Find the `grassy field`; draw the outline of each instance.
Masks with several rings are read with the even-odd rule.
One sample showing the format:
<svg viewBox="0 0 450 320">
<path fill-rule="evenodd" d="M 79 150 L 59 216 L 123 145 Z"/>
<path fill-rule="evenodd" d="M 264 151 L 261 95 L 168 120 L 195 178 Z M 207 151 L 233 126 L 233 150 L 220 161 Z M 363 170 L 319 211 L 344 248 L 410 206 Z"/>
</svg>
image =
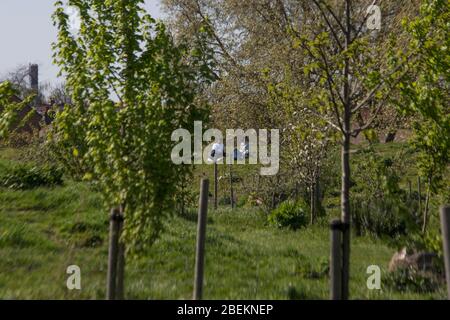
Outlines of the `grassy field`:
<svg viewBox="0 0 450 320">
<path fill-rule="evenodd" d="M 0 190 L 0 299 L 104 299 L 106 283 L 108 214 L 102 207 L 99 195 L 91 190 L 86 184 L 67 180 L 63 186 L 52 188 L 40 188 L 24 191 Z M 207 230 L 204 299 L 328 299 L 329 282 L 327 270 L 329 251 L 329 232 L 325 220 L 313 227 L 296 231 L 280 230 L 266 223 L 266 216 L 255 208 L 240 208 L 233 210 L 222 207 L 216 211 L 210 209 Z M 196 230 L 196 214 L 194 209 L 183 216 L 175 215 L 167 223 L 167 230 L 156 244 L 137 261 L 128 261 L 126 269 L 126 299 L 190 299 L 192 295 Z M 367 277 L 366 270 L 369 265 L 379 265 L 385 275 L 390 258 L 396 249 L 381 240 L 366 237 L 352 238 L 351 280 L 351 299 L 445 299 L 444 287 L 433 293 L 419 295 L 412 292 L 391 291 L 382 283 L 382 290 L 369 290 L 366 285 Z M 74 264 L 81 268 L 81 290 L 70 291 L 66 287 L 66 267 Z M 0 150 L 0 172 L 16 160 L 14 150 Z"/>
</svg>

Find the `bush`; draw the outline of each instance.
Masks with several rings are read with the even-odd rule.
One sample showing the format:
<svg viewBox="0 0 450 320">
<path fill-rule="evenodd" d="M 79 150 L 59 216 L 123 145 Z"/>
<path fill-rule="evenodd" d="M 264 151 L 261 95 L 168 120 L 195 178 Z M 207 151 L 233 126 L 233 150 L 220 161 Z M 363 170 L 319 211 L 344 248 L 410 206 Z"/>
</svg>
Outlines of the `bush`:
<svg viewBox="0 0 450 320">
<path fill-rule="evenodd" d="M 230 196 L 223 196 L 218 198 L 218 205 L 220 206 L 231 205 L 231 201 Z"/>
<path fill-rule="evenodd" d="M 387 197 L 388 198 L 361 200 L 361 198 L 353 200 L 351 209 L 352 217 L 356 231 L 358 235 L 369 234 L 377 237 L 386 236 L 393 238 L 406 234 L 409 226 L 412 224 L 409 221 L 409 214 L 405 207 L 397 200 Z"/>
<path fill-rule="evenodd" d="M 289 228 L 295 230 L 300 228 L 306 225 L 308 221 L 307 215 L 308 209 L 305 203 L 300 201 L 295 202 L 291 200 L 287 200 L 280 204 L 276 209 L 272 211 L 268 218 L 269 223 L 276 226 L 280 228 Z"/>
<path fill-rule="evenodd" d="M 438 261 L 442 263 L 441 269 L 444 270 L 444 264 L 443 266 L 444 256 L 442 242 L 442 237 L 439 231 L 435 230 L 436 231 L 429 231 L 425 234 L 417 233 L 413 233 L 407 236 L 404 240 L 400 242 L 401 247 L 405 247 L 410 250 L 414 252 L 418 252 L 422 251 L 436 254 L 439 258 Z"/>
<path fill-rule="evenodd" d="M 353 183 L 351 209 L 353 221 L 358 235 L 369 234 L 379 237 L 386 236 L 393 238 L 404 235 L 408 232 L 417 230 L 417 222 L 414 216 L 406 205 L 405 194 L 401 189 L 399 185 L 401 175 L 404 170 L 404 151 L 400 152 L 393 157 L 383 157 L 375 152 L 374 148 L 370 147 L 367 149 L 360 151 L 360 159 L 354 165 Z"/>
<path fill-rule="evenodd" d="M 407 268 L 400 268 L 393 272 L 389 273 L 385 279 L 385 284 L 389 289 L 402 292 L 407 291 L 419 293 L 426 293 L 433 292 L 439 289 L 440 284 L 438 280 L 433 275 L 422 272 L 412 267 Z"/>
<path fill-rule="evenodd" d="M 63 182 L 62 178 L 63 174 L 63 171 L 53 166 L 45 166 L 41 167 L 21 164 L 11 168 L 0 176 L 0 186 L 12 189 L 30 189 L 42 186 L 50 186 L 61 185 Z"/>
</svg>

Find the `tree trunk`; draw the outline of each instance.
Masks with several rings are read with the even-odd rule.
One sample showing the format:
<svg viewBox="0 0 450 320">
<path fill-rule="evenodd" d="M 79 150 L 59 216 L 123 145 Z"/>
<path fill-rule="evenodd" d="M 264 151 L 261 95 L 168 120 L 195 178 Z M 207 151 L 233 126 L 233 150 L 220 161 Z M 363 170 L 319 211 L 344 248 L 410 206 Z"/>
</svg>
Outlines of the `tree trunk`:
<svg viewBox="0 0 450 320">
<path fill-rule="evenodd" d="M 117 271 L 116 300 L 124 300 L 125 296 L 124 280 L 125 274 L 125 253 L 126 249 L 123 240 L 119 240 L 118 259 Z"/>
<path fill-rule="evenodd" d="M 411 182 L 412 181 L 408 180 L 409 194 L 409 200 L 411 200 L 412 196 L 412 191 Z"/>
<path fill-rule="evenodd" d="M 321 194 L 320 181 L 320 177 L 321 173 L 320 166 L 317 170 L 317 171 L 314 178 L 314 189 L 315 209 L 315 218 L 317 219 L 318 216 L 320 212 L 319 211 L 320 206 L 322 202 Z"/>
<path fill-rule="evenodd" d="M 342 246 L 343 244 L 342 259 L 342 299 L 347 300 L 349 296 L 349 280 L 350 246 L 350 222 L 351 218 L 350 213 L 350 152 L 351 114 L 350 78 L 349 58 L 345 58 L 344 71 L 344 104 L 343 127 L 343 139 L 341 153 L 342 178 L 341 185 L 341 219 L 343 223 Z M 346 16 L 345 49 L 349 48 L 351 41 L 351 22 L 350 18 L 351 10 L 351 0 L 346 0 L 345 8 Z"/>
<path fill-rule="evenodd" d="M 310 224 L 313 225 L 315 221 L 315 204 L 316 200 L 315 191 L 315 186 L 314 177 L 310 186 Z"/>
<path fill-rule="evenodd" d="M 274 210 L 276 205 L 275 204 L 275 191 L 272 191 L 272 195 L 271 206 L 272 210 Z"/>
<path fill-rule="evenodd" d="M 417 180 L 418 180 L 418 201 L 419 211 L 419 216 L 418 214 L 419 218 L 421 213 L 422 214 L 421 196 L 421 182 L 420 175 Z"/>
<path fill-rule="evenodd" d="M 425 207 L 423 215 L 423 222 L 422 229 L 422 233 L 425 234 L 428 222 L 429 204 L 430 197 L 431 193 L 431 176 L 428 180 L 427 192 L 426 197 Z"/>
<path fill-rule="evenodd" d="M 350 158 L 349 154 L 350 150 L 350 136 L 346 135 L 343 142 L 341 158 L 342 164 L 342 173 L 341 206 L 341 219 L 343 223 L 343 266 L 342 270 L 343 274 L 342 279 L 343 280 L 342 287 L 343 292 L 342 297 L 344 300 L 348 299 L 348 285 L 349 277 L 350 243 L 350 224 L 351 220 L 350 211 L 350 199 L 349 195 L 350 189 Z"/>
<path fill-rule="evenodd" d="M 120 206 L 120 210 L 121 218 L 119 226 L 119 243 L 118 250 L 117 273 L 116 296 L 116 300 L 124 300 L 125 296 L 124 280 L 125 276 L 126 248 L 122 238 L 123 230 L 124 228 L 125 206 L 124 204 Z"/>
</svg>

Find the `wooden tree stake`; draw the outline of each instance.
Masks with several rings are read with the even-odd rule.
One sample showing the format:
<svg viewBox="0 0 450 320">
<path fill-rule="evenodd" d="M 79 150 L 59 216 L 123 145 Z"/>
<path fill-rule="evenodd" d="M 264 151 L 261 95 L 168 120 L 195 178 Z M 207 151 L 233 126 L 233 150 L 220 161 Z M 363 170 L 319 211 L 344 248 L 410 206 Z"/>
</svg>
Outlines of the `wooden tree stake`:
<svg viewBox="0 0 450 320">
<path fill-rule="evenodd" d="M 193 297 L 194 300 L 201 300 L 203 291 L 204 260 L 205 242 L 206 233 L 207 211 L 208 200 L 209 186 L 209 180 L 204 177 L 201 181 L 201 186 L 199 204 L 198 218 L 197 239 L 196 251 L 195 272 L 194 288 Z"/>
</svg>

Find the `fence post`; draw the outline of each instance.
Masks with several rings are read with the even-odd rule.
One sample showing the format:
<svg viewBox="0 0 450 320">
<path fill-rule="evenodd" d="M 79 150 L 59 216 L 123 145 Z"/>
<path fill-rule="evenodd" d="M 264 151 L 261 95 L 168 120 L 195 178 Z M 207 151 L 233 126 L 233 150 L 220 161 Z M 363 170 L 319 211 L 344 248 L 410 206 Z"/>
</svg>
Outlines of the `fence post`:
<svg viewBox="0 0 450 320">
<path fill-rule="evenodd" d="M 218 170 L 217 163 L 218 162 L 214 161 L 214 209 L 217 210 L 218 206 Z"/>
<path fill-rule="evenodd" d="M 198 219 L 196 252 L 195 271 L 194 287 L 193 298 L 195 300 L 201 300 L 202 298 L 203 281 L 204 261 L 205 239 L 207 216 L 207 211 L 209 187 L 209 180 L 204 177 L 201 181 L 201 186 L 199 204 Z"/>
<path fill-rule="evenodd" d="M 313 225 L 315 221 L 315 214 L 316 208 L 315 206 L 316 202 L 315 187 L 315 183 L 313 180 L 310 185 L 310 224 Z"/>
<path fill-rule="evenodd" d="M 445 266 L 446 277 L 448 297 L 450 301 L 450 205 L 444 205 L 440 207 L 440 214 L 441 224 L 443 243 L 444 254 Z"/>
<path fill-rule="evenodd" d="M 349 300 L 349 283 L 350 275 L 349 277 L 350 267 L 350 234 L 351 232 L 350 227 L 350 223 L 341 222 L 342 236 L 342 277 L 341 281 L 342 285 L 342 293 L 341 300 Z"/>
<path fill-rule="evenodd" d="M 412 189 L 411 182 L 412 181 L 408 180 L 409 194 L 409 198 L 411 201 L 412 197 Z"/>
<path fill-rule="evenodd" d="M 423 215 L 422 214 L 421 196 L 421 180 L 419 175 L 418 178 L 418 198 L 419 212 L 419 216 Z"/>
<path fill-rule="evenodd" d="M 120 225 L 121 216 L 120 211 L 117 207 L 111 210 L 110 219 L 109 242 L 108 268 L 107 273 L 107 289 L 106 296 L 107 300 L 112 300 L 116 299 L 116 289 L 117 269 L 118 253 Z"/>
<path fill-rule="evenodd" d="M 117 268 L 116 297 L 114 297 L 118 300 L 124 300 L 124 286 L 125 264 L 125 243 L 121 240 L 122 230 L 123 232 L 124 217 L 123 208 L 121 208 L 120 211 L 119 227 L 118 254 Z"/>
<path fill-rule="evenodd" d="M 342 222 L 338 219 L 336 219 L 331 222 L 330 226 L 331 232 L 331 248 L 330 271 L 330 296 L 331 300 L 342 300 L 342 235 Z"/>
<path fill-rule="evenodd" d="M 234 209 L 234 196 L 233 181 L 232 168 L 232 164 L 230 164 L 229 172 L 230 176 L 230 200 L 231 208 Z"/>
</svg>

